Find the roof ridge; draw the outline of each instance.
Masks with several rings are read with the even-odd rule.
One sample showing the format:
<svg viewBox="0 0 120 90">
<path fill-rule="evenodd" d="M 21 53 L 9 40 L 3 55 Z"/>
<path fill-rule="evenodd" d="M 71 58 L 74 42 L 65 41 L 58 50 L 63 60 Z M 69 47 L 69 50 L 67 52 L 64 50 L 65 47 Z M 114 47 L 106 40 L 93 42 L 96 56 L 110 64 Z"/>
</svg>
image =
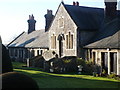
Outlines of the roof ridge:
<svg viewBox="0 0 120 90">
<path fill-rule="evenodd" d="M 64 4 L 65 6 L 69 6 L 80 7 L 87 8 L 98 9 L 105 9 L 103 8 L 98 7 L 94 7 L 84 6 L 76 6 L 68 4 Z"/>
</svg>

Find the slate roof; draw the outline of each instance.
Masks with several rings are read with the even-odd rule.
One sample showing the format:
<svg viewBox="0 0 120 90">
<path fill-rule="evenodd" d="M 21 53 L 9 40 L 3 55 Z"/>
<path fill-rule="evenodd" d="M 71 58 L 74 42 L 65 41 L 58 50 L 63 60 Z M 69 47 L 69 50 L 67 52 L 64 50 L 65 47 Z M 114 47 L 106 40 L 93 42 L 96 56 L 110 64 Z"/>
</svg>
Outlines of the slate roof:
<svg viewBox="0 0 120 90">
<path fill-rule="evenodd" d="M 97 32 L 95 36 L 90 40 L 89 45 L 82 45 L 86 48 L 109 48 L 107 47 L 112 48 L 120 48 L 120 37 L 119 39 L 120 33 L 120 19 L 117 19 L 120 18 L 120 12 L 119 10 L 117 11 L 118 18 L 113 20 L 114 21 L 108 22 L 110 23 L 105 23 L 104 20 L 105 20 L 104 17 L 104 9 L 102 8 L 87 7 L 81 6 L 67 5 L 63 3 L 63 5 L 64 5 L 66 9 L 69 14 L 80 30 L 87 30 L 85 31 L 90 30 L 90 31 L 93 30 L 97 30 Z"/>
<path fill-rule="evenodd" d="M 85 48 L 120 48 L 120 19 L 116 18 L 118 19 L 115 19 L 112 21 L 106 24 L 105 25 L 102 29 L 101 27 L 102 31 L 101 29 L 94 38 L 93 43 L 90 44 L 85 46 Z"/>
<path fill-rule="evenodd" d="M 43 29 L 41 30 L 37 30 L 32 32 L 28 34 L 27 32 L 24 32 L 21 34 L 14 40 L 9 44 L 8 43 L 8 47 L 19 47 L 34 48 L 38 48 L 36 47 L 43 48 L 48 48 L 49 47 L 48 32 L 44 32 L 46 31 Z"/>
<path fill-rule="evenodd" d="M 104 9 L 100 8 L 88 7 L 80 6 L 68 5 L 64 4 L 65 7 L 67 11 L 71 17 L 78 27 L 82 30 L 94 30 L 99 29 L 102 22 L 103 22 L 104 16 Z"/>
</svg>

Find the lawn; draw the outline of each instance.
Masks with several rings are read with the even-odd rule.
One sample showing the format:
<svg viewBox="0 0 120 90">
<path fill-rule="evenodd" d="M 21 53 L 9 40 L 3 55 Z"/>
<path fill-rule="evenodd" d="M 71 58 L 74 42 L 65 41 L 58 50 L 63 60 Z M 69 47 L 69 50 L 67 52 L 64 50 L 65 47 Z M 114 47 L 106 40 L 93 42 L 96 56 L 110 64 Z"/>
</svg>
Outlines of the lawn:
<svg viewBox="0 0 120 90">
<path fill-rule="evenodd" d="M 21 67 L 25 65 L 25 64 L 13 62 L 14 71 L 23 73 L 31 77 L 35 80 L 36 80 L 36 81 L 40 88 L 120 88 L 120 81 L 119 81 L 112 79 L 105 78 L 101 77 L 94 77 L 89 75 L 85 75 L 71 74 L 60 74 L 48 73 L 43 71 L 39 69 L 33 68 Z"/>
</svg>

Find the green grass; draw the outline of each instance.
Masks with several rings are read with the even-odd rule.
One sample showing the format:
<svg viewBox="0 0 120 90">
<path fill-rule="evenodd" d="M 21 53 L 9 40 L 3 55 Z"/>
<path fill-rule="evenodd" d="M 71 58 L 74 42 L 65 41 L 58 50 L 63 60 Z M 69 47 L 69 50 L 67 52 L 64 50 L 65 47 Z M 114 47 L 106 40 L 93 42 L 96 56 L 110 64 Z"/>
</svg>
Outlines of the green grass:
<svg viewBox="0 0 120 90">
<path fill-rule="evenodd" d="M 57 74 L 44 72 L 39 69 L 31 68 L 22 68 L 23 65 L 25 65 L 25 64 L 21 64 L 14 62 L 13 61 L 14 71 L 23 73 L 31 77 L 35 80 L 36 80 L 36 81 L 40 88 L 120 88 L 120 81 L 119 81 L 112 79 L 105 78 L 101 77 L 95 77 L 88 75 L 82 75 L 72 74 L 74 75 L 68 74 Z"/>
</svg>

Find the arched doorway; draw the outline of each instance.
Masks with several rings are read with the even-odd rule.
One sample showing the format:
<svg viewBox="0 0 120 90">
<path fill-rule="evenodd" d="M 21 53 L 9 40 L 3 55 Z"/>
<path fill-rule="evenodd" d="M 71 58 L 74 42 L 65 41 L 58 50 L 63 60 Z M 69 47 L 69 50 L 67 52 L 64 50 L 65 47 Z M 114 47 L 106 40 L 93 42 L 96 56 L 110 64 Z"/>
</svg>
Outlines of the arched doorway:
<svg viewBox="0 0 120 90">
<path fill-rule="evenodd" d="M 58 36 L 59 46 L 59 57 L 62 57 L 63 55 L 63 44 L 64 36 L 65 35 L 61 34 Z"/>
<path fill-rule="evenodd" d="M 63 44 L 62 40 L 59 40 L 59 55 L 60 57 L 63 56 Z"/>
</svg>

